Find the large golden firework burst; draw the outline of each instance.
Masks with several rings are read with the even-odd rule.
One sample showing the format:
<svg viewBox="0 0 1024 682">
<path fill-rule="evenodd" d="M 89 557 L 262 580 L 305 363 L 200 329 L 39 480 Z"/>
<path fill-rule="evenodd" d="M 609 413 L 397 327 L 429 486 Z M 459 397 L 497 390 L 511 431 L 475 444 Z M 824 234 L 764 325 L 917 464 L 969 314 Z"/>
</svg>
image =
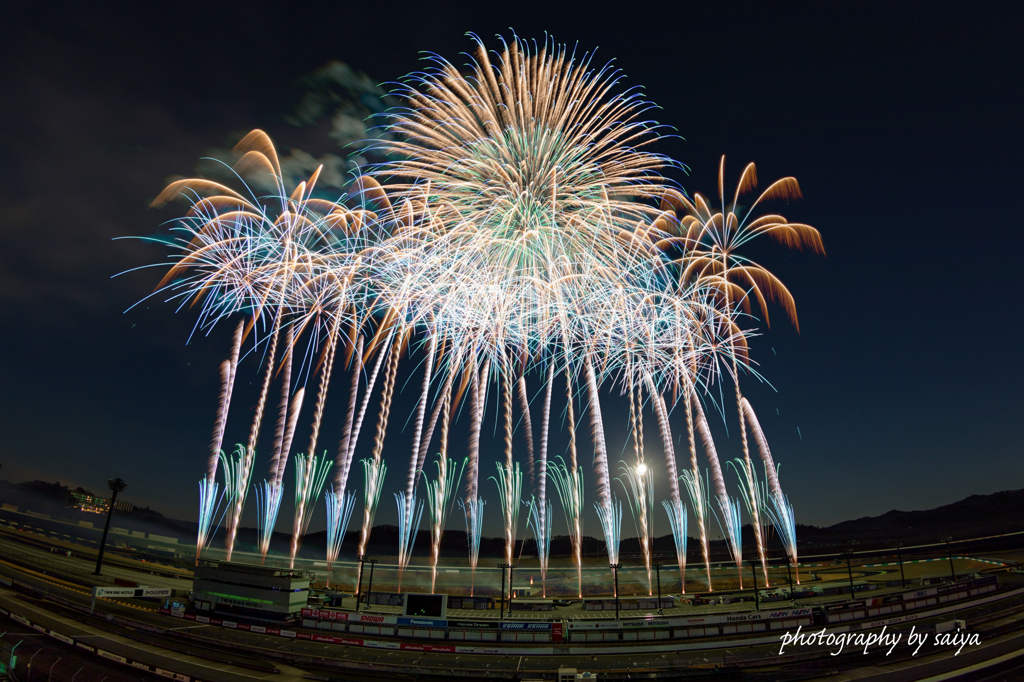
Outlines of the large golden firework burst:
<svg viewBox="0 0 1024 682">
<path fill-rule="evenodd" d="M 618 91 L 622 73 L 608 65 L 594 68 L 592 52 L 580 55 L 552 42 L 534 46 L 516 37 L 498 53 L 490 53 L 475 35 L 476 49 L 465 73 L 443 58 L 435 57 L 433 69 L 412 76 L 400 90 L 409 106 L 388 114 L 389 139 L 379 145 L 396 159 L 373 169 L 395 203 L 406 199 L 435 206 L 444 231 L 457 233 L 466 248 L 472 243 L 479 264 L 498 268 L 507 277 L 539 277 L 545 281 L 566 273 L 554 265 L 560 260 L 573 264 L 578 272 L 601 266 L 629 272 L 631 261 L 650 258 L 648 239 L 638 243 L 631 236 L 657 219 L 659 201 L 674 190 L 660 171 L 676 163 L 648 149 L 661 135 L 661 126 L 642 117 L 652 106 L 635 89 Z"/>
</svg>

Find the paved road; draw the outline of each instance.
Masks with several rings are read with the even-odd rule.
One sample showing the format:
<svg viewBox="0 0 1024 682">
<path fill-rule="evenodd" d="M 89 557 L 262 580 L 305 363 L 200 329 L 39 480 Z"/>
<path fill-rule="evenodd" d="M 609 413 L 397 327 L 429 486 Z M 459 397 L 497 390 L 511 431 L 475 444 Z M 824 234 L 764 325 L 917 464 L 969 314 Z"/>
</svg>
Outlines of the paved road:
<svg viewBox="0 0 1024 682">
<path fill-rule="evenodd" d="M 343 661 L 356 667 L 381 669 L 385 665 L 392 671 L 405 671 L 414 677 L 418 672 L 440 676 L 458 676 L 503 675 L 551 672 L 560 666 L 566 665 L 584 670 L 631 670 L 712 667 L 754 657 L 777 662 L 778 644 L 681 652 L 618 654 L 602 654 L 600 647 L 588 656 L 530 656 L 530 647 L 522 647 L 523 656 L 428 654 L 406 651 L 386 651 L 286 639 L 238 631 L 173 619 L 155 613 L 129 609 L 119 604 L 105 604 L 111 611 L 169 630 L 179 637 L 201 641 L 204 647 L 217 649 L 226 645 L 237 648 L 249 647 L 262 658 L 273 658 L 277 667 L 283 667 L 273 653 L 304 657 L 304 662 L 297 664 L 306 670 L 338 672 L 336 664 Z M 90 636 L 109 635 L 119 645 L 136 647 L 152 655 L 164 655 L 182 663 L 213 668 L 214 664 L 199 657 L 186 658 L 181 653 L 167 652 L 101 631 L 97 628 L 55 615 L 50 616 L 63 627 L 90 627 Z M 51 584 L 51 589 L 67 598 L 84 600 L 83 594 Z M 251 680 L 259 674 L 235 669 L 231 671 Z M 923 619 L 917 623 L 918 628 L 929 622 Z M 971 617 L 969 611 L 958 615 Z M 42 606 L 32 605 L 37 611 Z"/>
<path fill-rule="evenodd" d="M 117 578 L 153 587 L 168 587 L 187 592 L 192 589 L 192 581 L 153 573 L 153 570 L 164 572 L 167 568 L 162 566 L 151 568 L 144 562 L 116 557 L 111 560 L 105 559 L 100 579 L 93 576 L 95 565 L 95 554 L 82 557 L 83 549 L 75 545 L 62 542 L 53 546 L 67 547 L 74 555 L 70 557 L 49 551 L 26 541 L 36 541 L 38 534 L 24 535 L 20 531 L 16 537 L 5 529 L 0 529 L 0 556 L 14 562 L 68 577 L 84 585 L 110 585 Z M 47 542 L 46 538 L 39 537 L 38 542 Z"/>
<path fill-rule="evenodd" d="M 229 682 L 239 682 L 270 679 L 291 682 L 304 679 L 304 671 L 279 663 L 268 666 L 271 670 L 259 671 L 242 668 L 229 662 L 211 660 L 210 654 L 201 657 L 170 650 L 81 622 L 81 618 L 73 618 L 55 613 L 44 605 L 22 599 L 14 590 L 0 587 L 0 603 L 4 608 L 60 633 L 113 653 L 177 672 L 207 679 Z"/>
</svg>

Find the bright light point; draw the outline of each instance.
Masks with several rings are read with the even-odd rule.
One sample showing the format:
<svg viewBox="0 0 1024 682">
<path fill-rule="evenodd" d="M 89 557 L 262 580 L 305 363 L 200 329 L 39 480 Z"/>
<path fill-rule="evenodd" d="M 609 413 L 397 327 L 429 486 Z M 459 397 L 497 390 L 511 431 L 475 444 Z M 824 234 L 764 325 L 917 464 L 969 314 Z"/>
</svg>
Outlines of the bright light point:
<svg viewBox="0 0 1024 682">
<path fill-rule="evenodd" d="M 637 474 L 641 476 L 644 476 L 647 472 L 647 468 L 646 464 L 642 463 L 637 467 Z"/>
</svg>

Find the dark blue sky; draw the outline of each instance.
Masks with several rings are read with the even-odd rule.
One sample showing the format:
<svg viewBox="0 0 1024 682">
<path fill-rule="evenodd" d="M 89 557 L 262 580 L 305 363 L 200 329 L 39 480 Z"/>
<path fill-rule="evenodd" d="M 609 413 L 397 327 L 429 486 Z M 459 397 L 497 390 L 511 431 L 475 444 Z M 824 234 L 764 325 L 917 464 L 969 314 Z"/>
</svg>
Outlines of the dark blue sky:
<svg viewBox="0 0 1024 682">
<path fill-rule="evenodd" d="M 1021 65 L 1024 59 L 1008 3 L 977 12 L 964 3 L 898 7 L 882 4 L 625 3 L 600 9 L 592 3 L 365 4 L 252 2 L 228 8 L 217 3 L 154 5 L 128 13 L 118 6 L 47 4 L 41 9 L 4 8 L 0 42 L 0 231 L 0 297 L 3 353 L 0 357 L 0 460 L 5 478 L 59 480 L 100 490 L 110 475 L 129 481 L 125 498 L 180 517 L 192 518 L 214 413 L 218 363 L 227 354 L 229 327 L 185 345 L 193 318 L 160 303 L 122 314 L 159 280 L 154 270 L 110 280 L 116 272 L 162 259 L 162 250 L 112 237 L 156 233 L 175 210 L 146 209 L 170 175 L 191 173 L 199 157 L 254 126 L 269 130 L 280 146 L 336 152 L 316 129 L 293 129 L 282 120 L 302 95 L 299 77 L 336 58 L 384 83 L 419 68 L 419 51 L 435 51 L 454 61 L 471 46 L 464 32 L 543 38 L 544 32 L 615 61 L 662 108 L 657 117 L 684 137 L 658 149 L 689 165 L 691 175 L 677 177 L 687 190 L 714 193 L 718 156 L 726 153 L 732 182 L 746 161 L 756 161 L 762 181 L 796 175 L 806 197 L 782 212 L 820 229 L 829 255 L 823 259 L 766 245 L 753 252 L 786 282 L 797 300 L 802 335 L 780 322 L 753 342 L 755 357 L 775 390 L 748 382 L 745 388 L 759 414 L 800 522 L 820 525 L 888 510 L 934 507 L 973 494 L 1023 487 L 1021 365 L 1014 359 L 1024 323 L 1017 262 L 1005 258 L 1021 252 Z M 389 488 L 399 489 L 409 451 L 398 431 L 412 400 L 403 398 L 391 431 Z M 253 398 L 240 389 L 227 441 L 243 439 Z M 334 391 L 322 444 L 334 451 L 343 399 Z M 740 454 L 733 420 L 730 439 L 718 424 L 718 449 L 724 459 Z M 626 424 L 608 420 L 613 455 L 622 444 Z M 393 514 L 388 491 L 378 520 Z M 238 370 L 255 381 L 255 361 Z M 498 497 L 491 483 L 480 483 L 485 497 Z M 647 443 L 658 448 L 652 421 Z M 350 487 L 363 487 L 355 467 Z"/>
</svg>

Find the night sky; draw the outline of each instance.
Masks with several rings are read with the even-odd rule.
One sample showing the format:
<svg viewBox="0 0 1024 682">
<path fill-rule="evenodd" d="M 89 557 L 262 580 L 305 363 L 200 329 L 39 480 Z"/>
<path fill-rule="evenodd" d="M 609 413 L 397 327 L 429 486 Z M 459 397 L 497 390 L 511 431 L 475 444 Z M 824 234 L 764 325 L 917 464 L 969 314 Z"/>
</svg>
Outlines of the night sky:
<svg viewBox="0 0 1024 682">
<path fill-rule="evenodd" d="M 143 3 L 136 12 L 89 3 L 6 4 L 0 17 L 0 297 L 3 353 L 0 357 L 0 475 L 14 482 L 37 477 L 102 490 L 113 475 L 129 481 L 124 499 L 192 520 L 214 416 L 219 362 L 227 356 L 231 323 L 186 344 L 195 316 L 156 299 L 126 314 L 126 308 L 152 291 L 162 271 L 150 269 L 111 279 L 119 272 L 165 259 L 168 249 L 115 237 L 162 234 L 182 207 L 146 208 L 170 177 L 195 173 L 198 159 L 256 126 L 267 130 L 281 147 L 344 155 L 320 126 L 294 127 L 285 121 L 304 94 L 301 77 L 336 59 L 384 84 L 421 67 L 421 51 L 436 52 L 459 64 L 471 30 L 496 48 L 495 33 L 542 40 L 545 32 L 615 63 L 661 107 L 656 117 L 679 133 L 658 147 L 691 169 L 674 176 L 688 192 L 715 193 L 718 157 L 725 153 L 730 184 L 747 161 L 756 161 L 762 184 L 789 174 L 799 179 L 805 199 L 779 207 L 784 216 L 819 228 L 827 251 L 825 259 L 763 243 L 748 252 L 780 276 L 796 297 L 801 327 L 799 336 L 776 309 L 772 328 L 753 341 L 754 356 L 770 385 L 743 385 L 760 416 L 799 522 L 822 525 L 896 509 L 930 508 L 976 494 L 1024 487 L 1022 371 L 1016 357 L 1024 327 L 1019 263 L 1007 257 L 1021 255 L 1022 49 L 1011 5 L 923 4 L 915 10 L 880 4 L 570 3 L 281 3 Z M 387 449 L 390 471 L 378 523 L 394 517 L 391 495 L 405 475 L 408 447 L 400 432 L 415 390 L 397 402 Z M 242 365 L 226 443 L 245 440 L 259 363 L 251 357 Z M 627 430 L 615 399 L 606 396 L 611 459 L 617 462 Z M 727 459 L 741 454 L 730 402 L 728 429 L 715 417 L 719 455 Z M 321 443 L 333 453 L 338 438 L 343 392 L 335 389 Z M 481 477 L 482 496 L 494 499 L 484 532 L 495 533 L 497 491 Z M 661 463 L 657 432 L 649 419 L 649 459 Z M 367 455 L 373 423 L 364 429 L 357 458 Z M 354 465 L 349 487 L 362 491 L 361 471 Z M 669 530 L 659 509 L 659 536 Z M 291 518 L 289 493 L 281 519 Z"/>
</svg>

